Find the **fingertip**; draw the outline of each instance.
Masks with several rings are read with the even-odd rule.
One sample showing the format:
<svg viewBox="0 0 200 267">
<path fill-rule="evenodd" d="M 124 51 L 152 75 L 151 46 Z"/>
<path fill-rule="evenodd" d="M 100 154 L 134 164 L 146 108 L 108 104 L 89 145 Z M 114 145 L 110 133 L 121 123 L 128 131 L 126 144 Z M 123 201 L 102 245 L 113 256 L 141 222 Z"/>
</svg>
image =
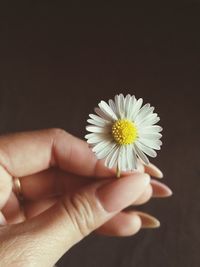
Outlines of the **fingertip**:
<svg viewBox="0 0 200 267">
<path fill-rule="evenodd" d="M 140 217 L 142 224 L 141 228 L 156 228 L 160 227 L 160 221 L 156 218 L 146 213 L 142 212 L 137 212 L 137 213 Z"/>
<path fill-rule="evenodd" d="M 163 172 L 156 166 L 154 164 L 150 163 L 147 165 L 145 165 L 145 172 L 146 172 L 150 175 L 160 179 L 162 179 L 164 176 Z"/>
<path fill-rule="evenodd" d="M 131 236 L 139 232 L 140 228 L 141 230 L 142 222 L 140 216 L 139 216 L 134 212 L 125 213 L 127 212 L 121 212 L 114 217 L 99 228 L 95 231 L 99 234 L 110 236 L 114 236 L 121 237 Z"/>
<path fill-rule="evenodd" d="M 132 205 L 136 206 L 139 205 L 143 204 L 147 202 L 151 199 L 153 191 L 152 186 L 150 185 L 148 185 L 146 189 L 142 195 L 134 202 L 133 203 Z"/>
<path fill-rule="evenodd" d="M 142 221 L 140 217 L 141 216 L 139 216 L 136 214 L 134 214 L 132 220 L 133 220 L 132 224 L 133 222 L 132 228 L 133 226 L 134 232 L 131 234 L 136 234 L 141 229 L 142 225 Z"/>
<path fill-rule="evenodd" d="M 142 226 L 142 222 L 141 217 L 134 213 L 132 214 L 127 214 L 127 217 L 129 216 L 130 217 L 125 219 L 127 220 L 123 222 L 120 226 L 120 223 L 117 227 L 116 225 L 116 230 L 115 235 L 118 236 L 124 237 L 126 236 L 130 236 L 134 235 L 139 232 Z"/>
<path fill-rule="evenodd" d="M 153 191 L 153 197 L 168 197 L 172 195 L 173 193 L 171 189 L 166 185 L 155 180 L 152 180 L 151 183 Z"/>
</svg>

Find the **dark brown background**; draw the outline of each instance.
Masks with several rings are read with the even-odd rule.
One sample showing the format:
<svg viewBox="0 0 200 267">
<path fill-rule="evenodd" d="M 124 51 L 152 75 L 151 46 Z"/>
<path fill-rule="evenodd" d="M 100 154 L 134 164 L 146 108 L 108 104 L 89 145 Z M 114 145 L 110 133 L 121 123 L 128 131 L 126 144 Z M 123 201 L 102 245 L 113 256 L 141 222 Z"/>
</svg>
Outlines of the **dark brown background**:
<svg viewBox="0 0 200 267">
<path fill-rule="evenodd" d="M 87 116 L 102 98 L 107 100 L 117 93 L 134 94 L 155 106 L 161 118 L 161 124 L 164 128 L 163 147 L 157 159 L 153 160 L 165 173 L 164 181 L 174 190 L 172 199 L 153 200 L 142 208 L 158 217 L 161 222 L 161 228 L 157 230 L 143 230 L 135 236 L 127 238 L 109 238 L 91 235 L 73 248 L 60 261 L 58 266 L 116 267 L 200 267 L 200 175 L 199 142 L 200 133 L 199 120 L 200 57 L 199 53 L 200 43 L 199 33 L 200 19 L 200 7 L 196 4 L 188 3 L 162 8 L 147 6 L 143 8 L 118 8 L 111 6 L 96 9 L 79 7 L 72 9 L 58 2 L 51 3 L 26 1 L 23 5 L 7 1 L 7 6 L 1 6 L 0 27 L 0 132 L 2 133 L 51 127 L 61 127 L 80 137 L 84 136 Z"/>
</svg>

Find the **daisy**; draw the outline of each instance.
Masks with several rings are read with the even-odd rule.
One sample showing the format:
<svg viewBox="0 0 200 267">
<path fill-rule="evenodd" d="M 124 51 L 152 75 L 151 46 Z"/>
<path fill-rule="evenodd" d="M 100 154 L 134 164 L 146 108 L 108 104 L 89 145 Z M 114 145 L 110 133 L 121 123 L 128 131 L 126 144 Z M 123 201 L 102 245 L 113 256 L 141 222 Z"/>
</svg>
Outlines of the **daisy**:
<svg viewBox="0 0 200 267">
<path fill-rule="evenodd" d="M 154 109 L 149 103 L 142 106 L 143 102 L 143 98 L 137 99 L 129 94 L 125 96 L 122 94 L 115 96 L 114 100 L 110 99 L 108 102 L 102 101 L 98 104 L 99 107 L 95 109 L 96 114 L 89 114 L 90 118 L 86 121 L 92 125 L 86 126 L 86 130 L 91 132 L 85 136 L 88 143 L 92 148 L 92 150 L 96 155 L 98 159 L 105 159 L 105 165 L 109 168 L 117 167 L 117 176 L 119 177 L 121 171 L 131 171 L 137 168 L 137 159 L 141 159 L 144 164 L 149 164 L 149 161 L 146 155 L 153 157 L 157 156 L 156 150 L 160 150 L 162 143 L 160 140 L 162 128 L 156 124 L 160 119 L 156 113 L 153 113 Z"/>
</svg>

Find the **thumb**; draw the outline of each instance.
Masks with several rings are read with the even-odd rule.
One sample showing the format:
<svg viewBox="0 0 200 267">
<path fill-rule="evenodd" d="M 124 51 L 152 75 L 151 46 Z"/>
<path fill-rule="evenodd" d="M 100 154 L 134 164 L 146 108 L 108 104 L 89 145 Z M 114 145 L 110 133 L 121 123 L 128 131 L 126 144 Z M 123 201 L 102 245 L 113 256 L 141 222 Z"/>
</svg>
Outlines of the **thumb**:
<svg viewBox="0 0 200 267">
<path fill-rule="evenodd" d="M 24 232 L 26 239 L 22 238 L 23 242 L 27 240 L 26 245 L 23 243 L 23 247 L 26 246 L 32 259 L 35 254 L 35 260 L 39 262 L 39 266 L 50 266 L 56 262 L 67 250 L 83 238 L 106 222 L 123 209 L 133 203 L 144 191 L 150 181 L 150 177 L 146 174 L 140 174 L 138 173 L 131 176 L 127 176 L 123 178 L 104 181 L 97 182 L 91 185 L 85 187 L 80 191 L 68 196 L 63 197 L 62 200 L 45 212 L 29 221 L 14 227 L 19 227 L 21 233 Z M 37 247 L 32 245 L 37 243 Z M 26 237 L 30 235 L 30 239 Z M 22 245 L 17 246 L 21 247 Z"/>
</svg>

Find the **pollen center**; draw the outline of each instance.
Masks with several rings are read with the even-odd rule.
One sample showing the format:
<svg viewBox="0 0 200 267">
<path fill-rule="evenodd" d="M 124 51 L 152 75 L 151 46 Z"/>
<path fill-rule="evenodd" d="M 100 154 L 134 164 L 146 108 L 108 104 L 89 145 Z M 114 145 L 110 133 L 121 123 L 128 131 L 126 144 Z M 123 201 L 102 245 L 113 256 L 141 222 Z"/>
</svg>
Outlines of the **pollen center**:
<svg viewBox="0 0 200 267">
<path fill-rule="evenodd" d="M 138 132 L 137 128 L 133 122 L 126 119 L 120 119 L 113 124 L 112 129 L 112 135 L 114 139 L 118 144 L 123 145 L 130 144 L 134 143 L 138 136 Z"/>
</svg>

